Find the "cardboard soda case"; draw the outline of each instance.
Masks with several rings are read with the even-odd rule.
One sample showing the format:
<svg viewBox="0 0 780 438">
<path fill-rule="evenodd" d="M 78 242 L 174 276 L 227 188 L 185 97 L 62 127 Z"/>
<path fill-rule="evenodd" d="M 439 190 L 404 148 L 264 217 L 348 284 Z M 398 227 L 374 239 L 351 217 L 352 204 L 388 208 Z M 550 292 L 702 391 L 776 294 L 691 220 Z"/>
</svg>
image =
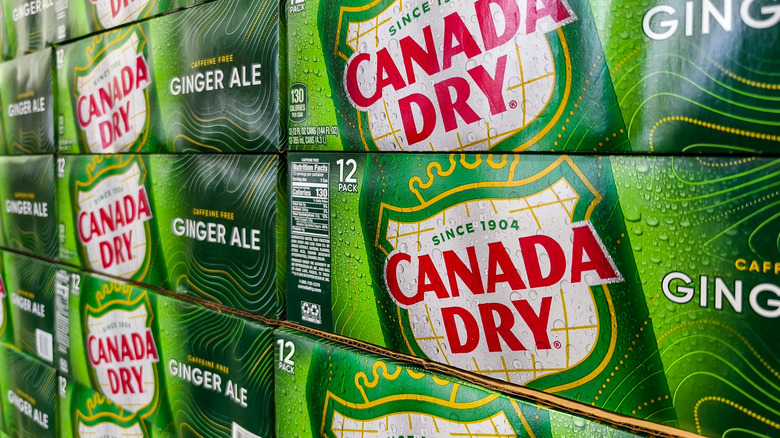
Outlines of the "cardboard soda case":
<svg viewBox="0 0 780 438">
<path fill-rule="evenodd" d="M 57 302 L 56 319 L 57 326 L 67 327 L 67 336 L 56 338 L 56 361 L 59 374 L 72 378 L 83 385 L 104 395 L 118 407 L 163 430 L 170 424 L 171 414 L 165 399 L 165 381 L 163 363 L 160 359 L 160 334 L 161 323 L 156 311 L 157 294 L 145 289 L 84 273 L 78 288 Z"/>
<path fill-rule="evenodd" d="M 748 0 L 732 1 L 647 1 L 613 0 L 590 2 L 603 45 L 610 75 L 619 101 L 632 149 L 643 152 L 700 154 L 755 154 L 762 153 L 777 154 L 780 131 L 777 115 L 780 110 L 780 82 L 774 72 L 778 69 L 780 6 L 772 2 Z"/>
<path fill-rule="evenodd" d="M 59 152 L 64 153 L 191 152 L 274 152 L 282 147 L 278 91 L 279 15 L 277 3 L 261 0 L 220 0 L 141 23 L 123 27 L 63 46 L 57 50 Z"/>
<path fill-rule="evenodd" d="M 66 320 L 57 322 L 69 326 L 68 346 L 57 349 L 60 373 L 103 395 L 117 407 L 167 434 L 192 434 L 205 437 L 224 436 L 226 432 L 239 436 L 269 436 L 273 426 L 272 409 L 272 333 L 270 328 L 195 304 L 182 301 L 139 287 L 92 275 L 83 280 L 79 295 L 70 295 Z"/>
<path fill-rule="evenodd" d="M 62 157 L 58 201 L 62 231 L 60 253 L 62 261 L 90 270 L 137 281 L 190 295 L 269 318 L 279 318 L 283 313 L 284 246 L 286 219 L 285 203 L 277 200 L 277 190 L 282 200 L 284 184 L 277 184 L 278 177 L 284 182 L 284 166 L 281 155 L 96 155 Z"/>
<path fill-rule="evenodd" d="M 54 201 L 55 197 L 54 156 L 36 156 L 0 157 L 0 175 L 4 175 L 0 183 L 0 202 L 2 206 L 0 213 L 0 247 L 11 249 L 49 259 L 55 259 L 58 254 L 58 234 Z"/>
<path fill-rule="evenodd" d="M 628 415 L 638 404 L 655 400 L 652 405 L 637 414 L 641 419 L 653 416 L 660 422 L 675 420 L 642 288 L 628 241 L 608 159 L 548 155 L 493 155 L 289 153 L 290 196 L 288 320 L 516 384 L 543 390 Z"/>
<path fill-rule="evenodd" d="M 144 438 L 163 435 L 158 431 L 132 413 L 125 410 L 110 401 L 107 397 L 80 384 L 71 379 L 60 376 L 58 390 L 59 396 L 57 404 L 57 420 L 59 427 L 59 437 L 125 436 L 144 437 Z"/>
<path fill-rule="evenodd" d="M 56 397 L 57 374 L 55 369 L 8 345 L 0 344 L 0 361 L 3 371 L 0 375 L 0 389 L 2 396 L 0 403 L 3 419 L 1 423 L 5 432 L 12 437 L 32 438 L 57 436 L 56 411 Z"/>
<path fill-rule="evenodd" d="M 0 98 L 3 107 L 2 120 L 3 137 L 0 153 L 9 154 L 39 154 L 55 152 L 54 107 L 52 88 L 53 75 L 52 64 L 52 50 L 42 50 L 34 53 L 0 64 Z"/>
<path fill-rule="evenodd" d="M 736 405 L 774 423 L 774 392 L 763 384 L 780 364 L 766 341 L 777 328 L 778 288 L 774 261 L 780 259 L 776 245 L 778 227 L 774 206 L 780 161 L 758 158 L 519 155 L 370 154 L 290 153 L 290 195 L 288 320 L 511 383 L 537 389 L 627 415 L 715 436 L 737 423 L 769 434 L 768 423 L 746 417 L 733 421 Z"/>
<path fill-rule="evenodd" d="M 276 413 L 276 436 L 283 437 L 449 437 L 472 436 L 528 437 L 601 436 L 623 437 L 640 436 L 627 429 L 620 429 L 495 392 L 464 381 L 342 345 L 285 329 L 276 331 L 275 362 Z"/>
<path fill-rule="evenodd" d="M 3 260 L 3 276 L 11 323 L 12 342 L 16 347 L 48 364 L 53 366 L 54 354 L 54 337 L 59 334 L 59 328 L 55 326 L 55 299 L 79 284 L 79 273 L 52 263 L 10 252 L 4 251 L 0 255 Z"/>
<path fill-rule="evenodd" d="M 291 0 L 287 3 L 289 58 L 289 143 L 291 149 L 366 151 L 494 151 L 552 150 L 561 151 L 618 151 L 628 148 L 623 124 L 588 1 L 576 0 L 535 1 L 517 0 L 426 0 L 407 5 L 398 0 L 337 2 L 330 0 Z"/>
</svg>

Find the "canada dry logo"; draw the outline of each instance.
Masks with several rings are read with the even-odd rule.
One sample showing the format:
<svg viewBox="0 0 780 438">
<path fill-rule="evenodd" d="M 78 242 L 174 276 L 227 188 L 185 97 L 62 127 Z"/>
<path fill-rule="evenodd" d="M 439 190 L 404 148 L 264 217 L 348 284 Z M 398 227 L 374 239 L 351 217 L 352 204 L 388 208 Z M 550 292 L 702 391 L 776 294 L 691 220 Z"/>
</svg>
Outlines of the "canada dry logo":
<svg viewBox="0 0 780 438">
<path fill-rule="evenodd" d="M 145 90 L 152 82 L 147 62 L 141 50 L 142 42 L 137 33 L 133 31 L 120 47 L 104 55 L 98 63 L 85 69 L 84 73 L 77 70 L 76 83 L 76 113 L 78 125 L 85 136 L 90 151 L 96 153 L 109 153 L 124 152 L 136 141 L 146 128 L 148 116 L 148 104 Z"/>
<path fill-rule="evenodd" d="M 95 9 L 95 15 L 102 29 L 107 29 L 138 20 L 149 5 L 152 0 L 90 0 Z"/>
<path fill-rule="evenodd" d="M 86 249 L 89 265 L 101 271 L 127 278 L 131 277 L 143 266 L 148 245 L 145 223 L 153 217 L 145 186 L 141 182 L 141 169 L 135 161 L 124 173 L 107 176 L 101 180 L 89 190 L 78 191 L 78 209 L 77 226 L 79 239 Z"/>
<path fill-rule="evenodd" d="M 156 364 L 159 360 L 158 350 L 151 328 L 152 313 L 146 296 L 144 293 L 133 301 L 123 300 L 111 300 L 98 309 L 87 307 L 86 330 L 87 354 L 101 392 L 117 405 L 130 412 L 138 412 L 153 403 L 156 399 L 157 381 Z"/>
<path fill-rule="evenodd" d="M 595 348 L 600 328 L 598 307 L 589 287 L 622 281 L 622 277 L 589 220 L 573 221 L 574 212 L 581 197 L 563 176 L 545 189 L 527 196 L 508 199 L 479 199 L 459 203 L 419 222 L 407 223 L 389 219 L 384 237 L 394 249 L 385 261 L 386 289 L 395 303 L 407 312 L 412 334 L 405 334 L 408 342 L 415 342 L 430 359 L 460 368 L 522 384 L 542 376 L 567 370 L 584 360 Z"/>
<path fill-rule="evenodd" d="M 86 406 L 80 407 L 77 411 L 77 426 L 78 436 L 91 436 L 111 438 L 136 437 L 141 437 L 145 436 L 143 430 L 137 421 L 131 421 L 136 417 L 129 415 L 120 408 L 115 405 L 105 397 L 99 394 L 94 394 L 92 397 L 86 400 Z"/>
<path fill-rule="evenodd" d="M 471 399 L 466 403 L 456 401 L 458 385 L 428 374 L 401 367 L 396 368 L 381 361 L 375 361 L 370 376 L 362 371 L 353 376 L 344 376 L 346 382 L 354 382 L 356 388 L 345 388 L 338 394 L 327 391 L 320 436 L 352 438 L 362 438 L 370 436 L 427 437 L 516 437 L 517 433 L 506 412 L 494 404 L 495 396 L 490 394 L 482 398 Z M 422 399 L 416 391 L 433 386 L 451 389 L 450 397 L 442 398 L 427 394 Z M 461 414 L 454 417 L 453 413 Z"/>
<path fill-rule="evenodd" d="M 346 43 L 353 51 L 344 68 L 344 88 L 351 103 L 357 110 L 367 112 L 370 132 L 379 149 L 432 150 L 449 150 L 488 149 L 519 132 L 536 120 L 551 102 L 556 84 L 556 75 L 568 75 L 567 71 L 556 71 L 554 51 L 546 34 L 578 19 L 565 0 L 479 0 L 475 2 L 460 0 L 423 2 L 411 9 L 398 0 L 376 16 L 361 22 L 350 22 L 346 31 Z"/>
</svg>

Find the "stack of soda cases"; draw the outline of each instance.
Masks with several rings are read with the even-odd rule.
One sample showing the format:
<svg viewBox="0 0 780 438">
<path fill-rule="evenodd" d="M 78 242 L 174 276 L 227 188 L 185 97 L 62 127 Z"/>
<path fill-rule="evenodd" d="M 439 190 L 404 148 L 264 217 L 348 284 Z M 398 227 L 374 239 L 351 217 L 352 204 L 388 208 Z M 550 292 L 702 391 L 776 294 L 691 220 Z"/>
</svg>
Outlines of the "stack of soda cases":
<svg viewBox="0 0 780 438">
<path fill-rule="evenodd" d="M 55 436 L 57 431 L 56 410 L 56 394 L 57 374 L 53 365 L 54 331 L 54 288 L 51 280 L 58 251 L 54 167 L 56 144 L 53 116 L 55 110 L 53 52 L 45 45 L 42 27 L 42 2 L 4 2 L 0 8 L 0 117 L 0 259 L 0 369 L 0 431 L 7 436 Z"/>
<path fill-rule="evenodd" d="M 4 2 L 0 9 L 0 283 L 0 436 L 486 436 L 775 435 L 780 427 L 777 377 L 780 364 L 771 340 L 779 313 L 778 124 L 777 39 L 780 7 L 762 0 L 640 2 L 567 0 L 306 1 L 218 0 L 36 0 Z"/>
<path fill-rule="evenodd" d="M 13 437 L 134 436 L 270 437 L 274 435 L 272 328 L 284 314 L 284 250 L 286 219 L 284 186 L 284 101 L 279 94 L 284 41 L 278 3 L 258 0 L 172 1 L 53 0 L 2 4 L 0 100 L 3 104 L 0 183 L 0 304 L 0 361 L 4 370 L 0 377 L 0 431 Z"/>
<path fill-rule="evenodd" d="M 491 0 L 365 1 L 299 0 L 287 4 L 289 115 L 288 320 L 337 340 L 414 361 L 425 368 L 648 433 L 661 435 L 774 436 L 780 431 L 780 362 L 773 339 L 780 314 L 780 197 L 780 85 L 777 78 L 780 7 L 764 1 Z M 439 436 L 443 418 L 460 425 L 491 419 L 494 428 L 481 437 L 544 434 L 517 427 L 529 415 L 505 408 L 507 423 L 495 420 L 498 410 L 467 415 L 460 409 L 479 398 L 457 392 L 453 379 L 424 385 L 418 371 L 370 357 L 353 357 L 335 345 L 280 331 L 277 337 L 277 398 L 298 393 L 298 403 L 277 403 L 277 431 L 280 435 L 347 436 Z M 476 432 L 442 426 L 465 437 Z"/>
</svg>

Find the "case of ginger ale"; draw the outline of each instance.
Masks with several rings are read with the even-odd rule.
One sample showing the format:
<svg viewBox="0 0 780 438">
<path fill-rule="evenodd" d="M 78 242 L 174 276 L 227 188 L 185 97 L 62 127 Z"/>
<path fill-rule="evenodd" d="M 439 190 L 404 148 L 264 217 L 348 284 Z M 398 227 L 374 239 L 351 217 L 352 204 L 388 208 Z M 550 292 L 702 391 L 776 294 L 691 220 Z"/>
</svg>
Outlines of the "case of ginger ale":
<svg viewBox="0 0 780 438">
<path fill-rule="evenodd" d="M 54 158 L 50 155 L 28 156 L 0 157 L 0 175 L 4 175 L 0 183 L 0 236 L 0 247 L 30 254 L 52 260 L 58 258 L 58 231 L 56 222 L 54 164 Z"/>
<path fill-rule="evenodd" d="M 54 364 L 54 340 L 60 330 L 55 324 L 55 302 L 62 294 L 66 294 L 74 287 L 78 287 L 80 276 L 74 271 L 59 265 L 7 251 L 1 251 L 0 256 L 2 260 L 2 278 L 8 305 L 10 324 L 8 332 L 11 337 L 11 342 L 18 348 L 50 366 Z"/>
<path fill-rule="evenodd" d="M 54 28 L 51 24 L 55 14 L 55 0 L 7 0 L 0 5 L 0 20 L 3 24 L 0 28 L 0 58 L 4 61 L 42 50 L 54 41 Z"/>
<path fill-rule="evenodd" d="M 667 381 L 674 396 L 674 405 L 680 428 L 709 436 L 728 436 L 732 428 L 742 428 L 753 434 L 774 435 L 780 424 L 778 389 L 771 382 L 780 362 L 771 339 L 780 327 L 780 248 L 777 243 L 780 232 L 776 205 L 780 180 L 780 159 L 770 158 L 721 156 L 717 157 L 614 157 L 610 159 L 623 214 L 653 326 Z M 643 404 L 637 404 L 631 412 L 647 409 Z"/>
<path fill-rule="evenodd" d="M 0 64 L 0 99 L 3 108 L 1 120 L 0 137 L 0 154 L 18 155 L 51 153 L 55 152 L 54 103 L 52 87 L 53 81 L 53 50 L 47 49 Z"/>
<path fill-rule="evenodd" d="M 157 430 L 133 413 L 126 410 L 114 403 L 105 396 L 67 377 L 59 376 L 58 383 L 57 419 L 59 427 L 59 437 L 126 436 L 131 436 L 141 438 L 164 435 L 161 431 Z"/>
<path fill-rule="evenodd" d="M 275 379 L 277 420 L 275 436 L 284 437 L 459 437 L 561 437 L 594 436 L 626 437 L 641 436 L 627 429 L 620 429 L 492 391 L 467 382 L 333 342 L 289 330 L 277 330 L 275 334 L 276 375 Z"/>
<path fill-rule="evenodd" d="M 55 27 L 49 31 L 53 34 L 54 42 L 61 43 L 82 37 L 86 35 L 149 19 L 154 17 L 177 9 L 197 5 L 210 0 L 53 0 L 56 12 L 48 16 L 50 25 Z"/>
<path fill-rule="evenodd" d="M 736 425 L 767 435 L 778 420 L 771 377 L 780 364 L 768 340 L 778 328 L 780 297 L 777 238 L 780 228 L 775 209 L 780 161 L 766 158 L 522 155 L 356 154 L 307 152 L 289 154 L 290 201 L 288 317 L 291 321 L 517 385 L 527 386 L 626 415 L 715 436 Z"/>
<path fill-rule="evenodd" d="M 292 0 L 286 2 L 289 26 L 289 141 L 291 149 L 366 151 L 520 151 L 681 153 L 686 154 L 725 154 L 778 153 L 780 85 L 778 75 L 780 6 L 765 0 L 640 0 L 479 0 L 368 1 Z"/>
<path fill-rule="evenodd" d="M 57 376 L 56 370 L 50 366 L 33 358 L 13 347 L 0 343 L 0 365 L 3 371 L 0 375 L 0 390 L 2 394 L 0 401 L 0 412 L 2 416 L 0 426 L 7 435 L 13 437 L 34 438 L 41 437 L 45 438 L 57 436 L 56 394 Z"/>
<path fill-rule="evenodd" d="M 279 155 L 223 155 L 173 154 L 169 155 L 89 155 L 59 157 L 58 203 L 61 230 L 60 260 L 89 270 L 107 274 L 186 294 L 272 319 L 279 319 L 283 313 L 285 214 L 283 157 Z"/>
<path fill-rule="evenodd" d="M 280 125 L 286 118 L 280 117 L 278 83 L 287 76 L 279 71 L 280 46 L 278 39 L 280 25 L 278 4 L 265 0 L 220 0 L 106 32 L 59 47 L 56 52 L 58 151 L 65 154 L 90 153 L 232 152 L 237 153 L 275 152 L 282 148 L 284 139 Z"/>
<path fill-rule="evenodd" d="M 57 337 L 57 361 L 59 373 L 102 395 L 127 421 L 144 422 L 145 432 L 176 436 L 182 433 L 205 437 L 234 436 L 270 436 L 273 427 L 272 370 L 272 330 L 260 324 L 136 286 L 95 275 L 86 275 L 77 294 L 60 303 L 66 311 L 58 307 L 57 324 L 68 327 L 68 337 Z M 101 430 L 94 417 L 88 424 Z M 70 422 L 75 423 L 78 418 L 71 416 Z"/>
<path fill-rule="evenodd" d="M 291 149 L 366 151 L 508 151 L 536 150 L 577 151 L 620 151 L 628 148 L 625 130 L 589 4 L 583 0 L 429 0 L 410 2 L 399 0 L 368 1 L 292 0 L 287 2 L 289 94 L 289 144 Z"/>
</svg>

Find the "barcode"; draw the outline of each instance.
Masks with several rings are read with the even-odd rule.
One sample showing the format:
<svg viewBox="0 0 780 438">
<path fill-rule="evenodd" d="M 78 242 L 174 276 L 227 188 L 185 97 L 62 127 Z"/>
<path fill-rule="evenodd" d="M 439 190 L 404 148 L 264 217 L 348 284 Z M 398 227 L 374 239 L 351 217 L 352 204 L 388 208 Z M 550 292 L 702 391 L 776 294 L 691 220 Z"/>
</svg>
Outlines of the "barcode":
<svg viewBox="0 0 780 438">
<path fill-rule="evenodd" d="M 53 338 L 52 334 L 36 328 L 36 343 L 37 353 L 40 358 L 49 362 L 53 362 Z"/>
<path fill-rule="evenodd" d="M 260 436 L 253 433 L 245 429 L 236 423 L 234 421 L 232 424 L 232 438 L 261 438 Z"/>
</svg>

